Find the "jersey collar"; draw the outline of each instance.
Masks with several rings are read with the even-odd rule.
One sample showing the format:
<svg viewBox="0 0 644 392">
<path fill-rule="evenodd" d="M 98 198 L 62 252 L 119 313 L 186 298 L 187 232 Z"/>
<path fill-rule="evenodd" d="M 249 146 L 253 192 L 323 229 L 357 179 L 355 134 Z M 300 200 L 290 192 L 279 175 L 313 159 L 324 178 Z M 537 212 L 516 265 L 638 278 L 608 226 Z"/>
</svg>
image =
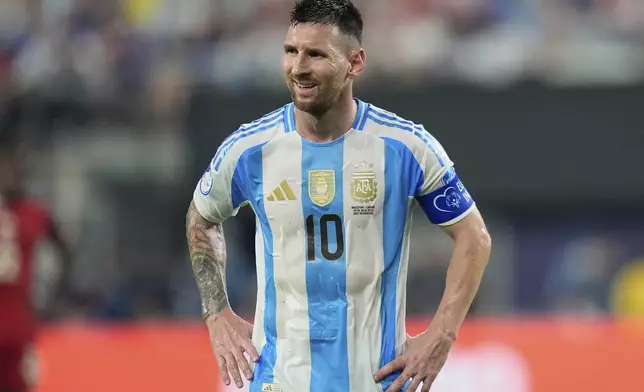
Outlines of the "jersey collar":
<svg viewBox="0 0 644 392">
<path fill-rule="evenodd" d="M 357 112 L 352 125 L 351 129 L 358 131 L 362 131 L 364 128 L 369 110 L 369 104 L 362 101 L 356 98 L 354 99 L 357 104 Z M 284 125 L 285 133 L 295 132 L 294 104 L 289 102 L 284 108 Z"/>
</svg>

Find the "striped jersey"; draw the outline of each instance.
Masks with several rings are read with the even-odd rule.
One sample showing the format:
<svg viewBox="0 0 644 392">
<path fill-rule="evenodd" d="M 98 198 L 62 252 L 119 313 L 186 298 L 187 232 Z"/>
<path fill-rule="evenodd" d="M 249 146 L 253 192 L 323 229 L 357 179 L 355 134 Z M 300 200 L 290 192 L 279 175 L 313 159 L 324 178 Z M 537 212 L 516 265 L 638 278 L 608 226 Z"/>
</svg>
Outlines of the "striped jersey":
<svg viewBox="0 0 644 392">
<path fill-rule="evenodd" d="M 380 383 L 373 382 L 373 373 L 402 353 L 406 339 L 405 324 L 406 282 L 412 207 L 418 203 L 433 224 L 448 226 L 464 218 L 475 207 L 472 198 L 456 175 L 452 162 L 439 142 L 421 126 L 375 106 L 356 99 L 358 108 L 351 130 L 339 139 L 326 143 L 315 143 L 302 138 L 295 130 L 293 102 L 241 127 L 222 143 L 194 191 L 194 204 L 205 219 L 219 223 L 235 215 L 241 206 L 251 205 L 257 220 L 256 247 L 258 288 L 253 340 L 261 358 L 255 365 L 250 391 L 317 392 L 367 392 L 384 390 L 396 379 L 396 373 Z"/>
</svg>

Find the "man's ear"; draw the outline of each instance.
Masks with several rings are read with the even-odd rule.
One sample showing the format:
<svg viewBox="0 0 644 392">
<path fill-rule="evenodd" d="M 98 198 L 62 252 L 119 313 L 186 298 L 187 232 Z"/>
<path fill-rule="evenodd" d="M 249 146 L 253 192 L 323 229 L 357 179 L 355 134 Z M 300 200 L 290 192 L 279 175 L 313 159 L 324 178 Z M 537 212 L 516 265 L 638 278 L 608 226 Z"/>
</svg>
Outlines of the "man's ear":
<svg viewBox="0 0 644 392">
<path fill-rule="evenodd" d="M 366 62 L 366 54 L 364 49 L 360 48 L 359 49 L 355 49 L 350 53 L 349 58 L 350 68 L 349 66 L 348 76 L 353 79 L 357 78 L 364 70 Z"/>
</svg>

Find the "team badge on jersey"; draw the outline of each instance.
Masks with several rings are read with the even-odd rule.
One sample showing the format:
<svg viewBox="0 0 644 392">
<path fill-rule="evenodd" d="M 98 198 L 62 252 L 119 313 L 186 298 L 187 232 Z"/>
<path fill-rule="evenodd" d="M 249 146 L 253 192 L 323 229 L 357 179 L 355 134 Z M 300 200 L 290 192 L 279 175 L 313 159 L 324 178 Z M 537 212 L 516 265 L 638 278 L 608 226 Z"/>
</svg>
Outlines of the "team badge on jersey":
<svg viewBox="0 0 644 392">
<path fill-rule="evenodd" d="M 204 173 L 200 181 L 200 192 L 204 195 L 208 195 L 210 192 L 212 188 L 213 184 L 213 180 L 210 166 L 210 164 Z"/>
<path fill-rule="evenodd" d="M 309 173 L 308 186 L 309 196 L 312 202 L 319 206 L 325 206 L 331 203 L 335 196 L 335 170 L 311 170 Z"/>
<path fill-rule="evenodd" d="M 373 164 L 369 164 L 365 162 L 355 166 L 357 171 L 352 173 L 352 186 L 351 193 L 353 200 L 359 203 L 366 204 L 371 203 L 377 199 L 377 182 L 375 179 L 376 175 L 373 169 Z"/>
</svg>

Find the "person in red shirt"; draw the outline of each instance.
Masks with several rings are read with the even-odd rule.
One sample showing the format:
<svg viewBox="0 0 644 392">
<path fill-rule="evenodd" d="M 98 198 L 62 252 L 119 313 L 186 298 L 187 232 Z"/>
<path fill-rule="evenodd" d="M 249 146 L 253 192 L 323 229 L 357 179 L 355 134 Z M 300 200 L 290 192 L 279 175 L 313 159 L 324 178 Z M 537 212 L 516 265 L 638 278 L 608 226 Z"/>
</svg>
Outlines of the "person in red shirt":
<svg viewBox="0 0 644 392">
<path fill-rule="evenodd" d="M 33 363 L 32 343 L 36 335 L 37 318 L 33 310 L 31 298 L 33 275 L 33 254 L 36 246 L 45 240 L 50 240 L 58 249 L 64 262 L 55 296 L 68 285 L 70 252 L 68 247 L 59 234 L 47 209 L 39 202 L 26 196 L 23 187 L 23 177 L 19 157 L 16 149 L 4 143 L 0 147 L 0 392 L 26 392 L 33 381 L 29 369 Z"/>
</svg>

